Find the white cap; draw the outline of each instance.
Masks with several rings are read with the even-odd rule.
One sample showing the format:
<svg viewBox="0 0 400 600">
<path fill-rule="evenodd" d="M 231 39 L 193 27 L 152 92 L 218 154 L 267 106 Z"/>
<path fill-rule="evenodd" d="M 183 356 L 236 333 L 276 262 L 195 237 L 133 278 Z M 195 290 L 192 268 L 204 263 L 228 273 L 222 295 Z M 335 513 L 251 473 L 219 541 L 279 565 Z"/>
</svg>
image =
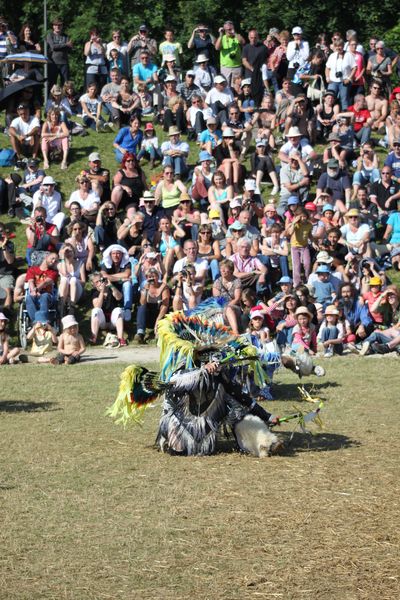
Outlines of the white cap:
<svg viewBox="0 0 400 600">
<path fill-rule="evenodd" d="M 204 54 L 199 54 L 196 60 L 196 63 L 201 63 L 210 61 L 209 60 L 209 58 Z"/>
<path fill-rule="evenodd" d="M 175 77 L 171 75 L 167 75 L 167 76 L 164 80 L 164 82 L 175 82 L 177 81 Z"/>
<path fill-rule="evenodd" d="M 240 85 L 241 88 L 245 86 L 245 85 L 249 85 L 250 87 L 251 83 L 251 78 L 247 78 L 243 79 Z"/>
<path fill-rule="evenodd" d="M 292 30 L 292 34 L 302 34 L 303 32 L 302 28 L 299 26 L 294 26 Z"/>
<path fill-rule="evenodd" d="M 226 83 L 226 79 L 222 76 L 221 75 L 217 75 L 214 79 L 214 83 Z"/>
<path fill-rule="evenodd" d="M 176 58 L 174 54 L 172 54 L 168 53 L 168 54 L 163 55 L 163 61 L 165 62 L 169 62 L 176 61 Z"/>
<path fill-rule="evenodd" d="M 236 197 L 232 199 L 229 204 L 230 208 L 234 208 L 241 207 L 242 205 L 241 201 L 241 197 Z"/>
<path fill-rule="evenodd" d="M 50 176 L 45 176 L 42 182 L 42 185 L 56 185 L 56 183 L 54 179 Z"/>
<path fill-rule="evenodd" d="M 97 152 L 93 152 L 89 155 L 88 160 L 90 162 L 101 161 L 101 158 L 99 153 Z"/>
</svg>

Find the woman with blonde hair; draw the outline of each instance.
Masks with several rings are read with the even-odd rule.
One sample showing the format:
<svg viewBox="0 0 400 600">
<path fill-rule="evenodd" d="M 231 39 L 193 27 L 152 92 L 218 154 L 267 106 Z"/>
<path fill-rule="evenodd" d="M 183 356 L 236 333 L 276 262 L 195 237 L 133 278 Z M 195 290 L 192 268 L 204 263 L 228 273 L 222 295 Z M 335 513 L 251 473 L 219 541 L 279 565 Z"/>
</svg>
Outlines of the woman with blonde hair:
<svg viewBox="0 0 400 600">
<path fill-rule="evenodd" d="M 41 137 L 41 147 L 44 161 L 43 168 L 48 170 L 49 166 L 49 158 L 54 158 L 58 155 L 62 155 L 61 169 L 64 170 L 68 167 L 67 163 L 69 148 L 69 132 L 66 124 L 61 121 L 61 115 L 59 110 L 55 108 L 52 108 L 48 111 L 46 120 L 42 126 Z"/>
</svg>

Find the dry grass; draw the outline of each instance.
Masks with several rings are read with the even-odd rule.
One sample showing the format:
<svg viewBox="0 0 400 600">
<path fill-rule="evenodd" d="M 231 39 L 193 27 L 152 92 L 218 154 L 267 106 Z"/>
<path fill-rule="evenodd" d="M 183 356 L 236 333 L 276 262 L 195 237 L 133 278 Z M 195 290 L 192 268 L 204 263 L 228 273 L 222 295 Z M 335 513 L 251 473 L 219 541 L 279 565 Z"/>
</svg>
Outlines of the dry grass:
<svg viewBox="0 0 400 600">
<path fill-rule="evenodd" d="M 327 399 L 324 432 L 311 438 L 297 434 L 286 455 L 262 460 L 234 453 L 229 442 L 222 442 L 222 453 L 206 458 L 181 458 L 158 454 L 152 447 L 160 409 L 151 410 L 143 429 L 123 431 L 103 416 L 105 408 L 114 397 L 121 365 L 105 365 L 50 368 L 35 366 L 3 367 L 0 397 L 0 431 L 3 463 L 0 479 L 1 537 L 0 599 L 168 599 L 244 599 L 393 600 L 400 596 L 398 564 L 399 471 L 398 390 L 394 376 L 399 363 L 394 358 L 382 359 L 350 357 L 348 361 L 331 360 L 324 383 L 317 379 L 319 393 Z M 291 373 L 278 373 L 277 394 L 288 399 L 267 404 L 274 413 L 291 412 L 298 382 Z M 289 438 L 289 427 L 282 434 Z"/>
</svg>

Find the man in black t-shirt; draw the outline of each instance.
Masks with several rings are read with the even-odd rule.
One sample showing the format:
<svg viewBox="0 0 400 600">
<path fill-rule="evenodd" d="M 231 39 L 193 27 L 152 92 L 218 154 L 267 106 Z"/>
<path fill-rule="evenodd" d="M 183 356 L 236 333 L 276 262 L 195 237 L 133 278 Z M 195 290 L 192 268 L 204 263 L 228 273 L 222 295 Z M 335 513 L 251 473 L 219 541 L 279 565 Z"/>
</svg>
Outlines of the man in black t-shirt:
<svg viewBox="0 0 400 600">
<path fill-rule="evenodd" d="M 242 64 L 244 68 L 244 78 L 252 78 L 253 70 L 256 61 L 261 64 L 266 61 L 268 54 L 267 48 L 259 39 L 259 35 L 256 29 L 253 29 L 248 32 L 249 43 L 244 46 L 242 52 Z"/>
<path fill-rule="evenodd" d="M 380 221 L 386 223 L 387 219 L 387 213 L 397 209 L 397 201 L 400 196 L 400 186 L 398 182 L 392 181 L 392 169 L 388 166 L 384 165 L 381 172 L 381 179 L 371 185 L 370 190 L 369 198 L 371 202 L 378 206 L 380 214 Z"/>
</svg>

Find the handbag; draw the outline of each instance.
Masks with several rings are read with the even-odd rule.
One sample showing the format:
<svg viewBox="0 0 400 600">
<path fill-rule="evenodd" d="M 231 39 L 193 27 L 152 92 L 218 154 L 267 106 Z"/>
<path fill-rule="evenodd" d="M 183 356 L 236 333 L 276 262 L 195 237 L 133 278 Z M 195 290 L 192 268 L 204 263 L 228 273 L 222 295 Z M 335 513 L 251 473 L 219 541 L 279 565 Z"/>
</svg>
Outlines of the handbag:
<svg viewBox="0 0 400 600">
<path fill-rule="evenodd" d="M 307 97 L 312 101 L 317 101 L 322 104 L 322 99 L 325 92 L 325 85 L 323 80 L 320 74 L 317 79 L 312 80 L 309 84 L 307 88 Z M 317 85 L 320 81 L 320 85 L 318 88 Z"/>
</svg>

